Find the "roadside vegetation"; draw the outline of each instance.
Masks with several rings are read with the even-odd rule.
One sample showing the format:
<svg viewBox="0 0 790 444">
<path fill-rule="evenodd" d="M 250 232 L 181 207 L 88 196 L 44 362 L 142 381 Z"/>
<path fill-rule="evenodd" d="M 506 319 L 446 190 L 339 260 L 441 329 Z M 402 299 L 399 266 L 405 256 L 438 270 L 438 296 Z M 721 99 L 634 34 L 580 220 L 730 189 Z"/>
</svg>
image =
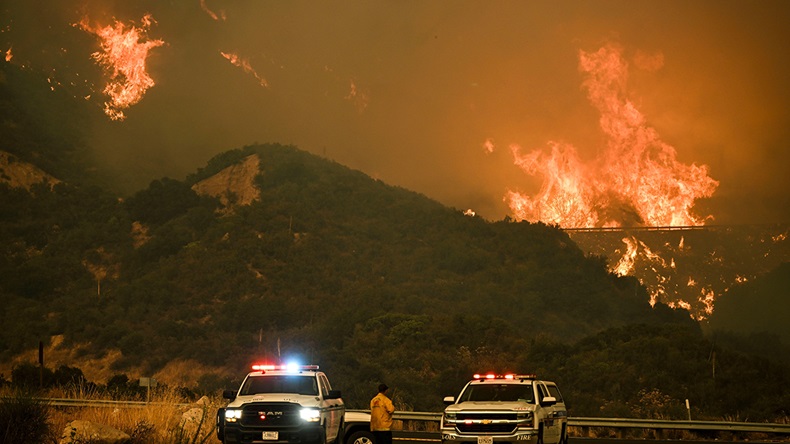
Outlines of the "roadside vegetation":
<svg viewBox="0 0 790 444">
<path fill-rule="evenodd" d="M 42 390 L 21 389 L 7 383 L 0 390 L 0 442 L 54 444 L 58 443 L 67 424 L 75 420 L 86 420 L 111 427 L 130 435 L 129 444 L 199 444 L 216 442 L 214 419 L 224 401 L 217 396 L 205 394 L 196 400 L 197 393 L 182 388 L 160 387 L 153 391 L 150 401 L 143 405 L 131 407 L 112 406 L 94 407 L 58 407 L 50 404 L 46 399 L 57 399 L 143 402 L 147 397 L 140 388 L 133 385 L 111 387 L 83 382 L 83 385 L 71 385 L 63 387 L 52 387 Z M 570 437 L 593 438 L 734 441 L 769 441 L 785 438 L 769 434 L 722 432 L 696 432 L 677 430 L 634 429 L 618 430 L 601 427 L 570 427 Z M 640 392 L 639 406 L 633 406 L 629 416 L 644 419 L 676 419 L 680 409 L 672 399 L 656 390 Z M 395 430 L 439 432 L 435 423 L 413 421 L 396 421 Z M 790 425 L 790 419 L 786 416 L 772 422 Z M 709 418 L 724 421 L 742 421 L 744 418 Z"/>
<path fill-rule="evenodd" d="M 133 389 L 120 391 L 92 384 L 81 386 L 54 387 L 38 391 L 21 390 L 10 387 L 0 388 L 0 443 L 57 443 L 68 423 L 75 420 L 84 420 L 114 428 L 130 435 L 130 444 L 196 444 L 216 441 L 215 421 L 219 400 L 213 397 L 203 397 L 198 400 L 185 390 L 166 387 L 156 389 L 147 403 L 130 407 L 122 406 L 82 407 L 59 407 L 51 404 L 45 399 L 69 399 L 115 401 L 119 400 L 145 402 L 147 395 Z"/>
</svg>

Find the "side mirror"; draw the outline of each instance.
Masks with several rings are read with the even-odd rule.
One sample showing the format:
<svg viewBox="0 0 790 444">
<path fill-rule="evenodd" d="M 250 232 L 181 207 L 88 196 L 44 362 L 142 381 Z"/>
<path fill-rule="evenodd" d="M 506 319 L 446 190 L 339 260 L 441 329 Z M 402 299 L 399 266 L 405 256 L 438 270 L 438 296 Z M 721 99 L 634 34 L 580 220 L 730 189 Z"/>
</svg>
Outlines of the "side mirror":
<svg viewBox="0 0 790 444">
<path fill-rule="evenodd" d="M 448 396 L 444 398 L 443 399 L 443 403 L 446 405 L 450 405 L 455 403 L 455 398 L 452 396 Z"/>
<path fill-rule="evenodd" d="M 236 392 L 232 390 L 224 390 L 222 396 L 225 399 L 234 400 L 236 396 Z"/>
<path fill-rule="evenodd" d="M 557 401 L 555 397 L 547 396 L 549 397 L 545 397 L 540 401 L 541 406 L 549 406 L 553 405 L 557 403 Z"/>
<path fill-rule="evenodd" d="M 341 398 L 341 391 L 339 390 L 330 390 L 325 398 L 326 399 L 337 399 Z"/>
</svg>

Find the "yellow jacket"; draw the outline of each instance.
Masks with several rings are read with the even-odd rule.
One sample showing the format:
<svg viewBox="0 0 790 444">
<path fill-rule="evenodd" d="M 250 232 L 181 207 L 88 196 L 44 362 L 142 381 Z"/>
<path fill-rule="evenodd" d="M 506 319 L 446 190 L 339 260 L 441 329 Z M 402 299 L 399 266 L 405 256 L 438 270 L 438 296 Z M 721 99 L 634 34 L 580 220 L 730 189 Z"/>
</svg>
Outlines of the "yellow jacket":
<svg viewBox="0 0 790 444">
<path fill-rule="evenodd" d="M 371 400 L 370 405 L 371 414 L 370 427 L 371 431 L 387 431 L 391 430 L 392 422 L 392 415 L 395 410 L 393 403 L 384 393 L 379 393 Z"/>
</svg>

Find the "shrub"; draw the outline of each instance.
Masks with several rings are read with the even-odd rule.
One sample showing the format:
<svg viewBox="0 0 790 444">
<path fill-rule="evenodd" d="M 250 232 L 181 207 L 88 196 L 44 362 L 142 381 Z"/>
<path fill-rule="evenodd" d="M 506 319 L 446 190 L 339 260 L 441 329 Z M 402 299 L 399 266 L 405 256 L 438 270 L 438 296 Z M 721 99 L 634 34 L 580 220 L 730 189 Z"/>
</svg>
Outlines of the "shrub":
<svg viewBox="0 0 790 444">
<path fill-rule="evenodd" d="M 14 386 L 26 389 L 31 389 L 51 386 L 54 379 L 54 375 L 53 371 L 45 367 L 43 368 L 36 364 L 32 363 L 23 363 L 14 367 L 11 374 L 12 382 Z"/>
<path fill-rule="evenodd" d="M 11 396 L 0 399 L 0 442 L 7 443 L 41 443 L 46 442 L 48 438 L 52 438 L 50 426 L 48 421 L 49 413 L 49 407 L 47 403 L 34 397 L 29 392 L 17 391 Z"/>
</svg>

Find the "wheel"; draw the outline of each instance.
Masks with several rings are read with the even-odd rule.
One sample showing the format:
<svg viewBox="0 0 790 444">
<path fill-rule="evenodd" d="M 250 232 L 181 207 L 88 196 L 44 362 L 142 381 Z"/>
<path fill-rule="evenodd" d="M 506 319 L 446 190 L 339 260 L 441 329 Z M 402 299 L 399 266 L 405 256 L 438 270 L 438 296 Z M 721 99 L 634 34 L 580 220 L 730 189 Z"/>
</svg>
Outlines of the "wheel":
<svg viewBox="0 0 790 444">
<path fill-rule="evenodd" d="M 219 408 L 216 419 L 216 431 L 217 437 L 220 441 L 224 441 L 224 408 Z"/>
<path fill-rule="evenodd" d="M 363 430 L 362 431 L 358 431 L 351 434 L 347 440 L 345 444 L 375 444 L 375 439 L 373 433 L 369 431 Z"/>
<path fill-rule="evenodd" d="M 568 435 L 567 428 L 565 424 L 563 424 L 561 432 L 559 444 L 568 444 Z"/>
<path fill-rule="evenodd" d="M 343 435 L 345 430 L 345 426 L 344 421 L 341 420 L 340 425 L 339 425 L 337 434 L 333 442 L 335 444 L 343 444 Z"/>
</svg>

